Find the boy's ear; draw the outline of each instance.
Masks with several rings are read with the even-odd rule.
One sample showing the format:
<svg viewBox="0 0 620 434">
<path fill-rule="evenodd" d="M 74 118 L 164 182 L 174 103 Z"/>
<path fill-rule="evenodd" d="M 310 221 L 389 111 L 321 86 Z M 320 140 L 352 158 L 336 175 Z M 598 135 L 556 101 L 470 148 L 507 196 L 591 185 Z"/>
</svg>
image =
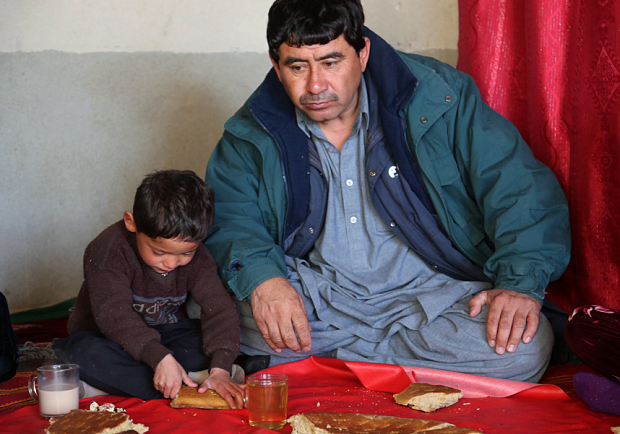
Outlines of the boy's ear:
<svg viewBox="0 0 620 434">
<path fill-rule="evenodd" d="M 137 232 L 137 231 L 133 215 L 131 212 L 127 211 L 123 213 L 123 219 L 127 230 L 131 232 Z"/>
</svg>

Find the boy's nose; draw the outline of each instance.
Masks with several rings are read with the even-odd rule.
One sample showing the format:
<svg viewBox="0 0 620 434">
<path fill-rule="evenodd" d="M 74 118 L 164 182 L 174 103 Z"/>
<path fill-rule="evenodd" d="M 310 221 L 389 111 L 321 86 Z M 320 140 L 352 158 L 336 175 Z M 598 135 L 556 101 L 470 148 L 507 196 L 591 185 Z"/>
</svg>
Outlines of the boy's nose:
<svg viewBox="0 0 620 434">
<path fill-rule="evenodd" d="M 166 269 L 170 269 L 171 270 L 176 268 L 178 264 L 178 262 L 176 258 L 172 258 L 164 260 L 163 264 Z"/>
</svg>

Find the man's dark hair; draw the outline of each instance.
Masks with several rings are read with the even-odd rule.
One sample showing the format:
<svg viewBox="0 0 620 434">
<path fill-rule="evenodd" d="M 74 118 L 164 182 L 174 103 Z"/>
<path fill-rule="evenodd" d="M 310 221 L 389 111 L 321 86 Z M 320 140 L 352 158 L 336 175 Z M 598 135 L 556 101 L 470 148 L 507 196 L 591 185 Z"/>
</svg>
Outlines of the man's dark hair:
<svg viewBox="0 0 620 434">
<path fill-rule="evenodd" d="M 133 208 L 133 215 L 137 231 L 153 238 L 179 239 L 188 242 L 196 242 L 203 241 L 213 223 L 214 215 L 214 193 L 208 185 L 192 171 L 167 170 L 157 172 L 147 175 L 136 191 Z"/>
<path fill-rule="evenodd" d="M 268 17 L 267 36 L 270 57 L 279 64 L 279 48 L 283 43 L 297 47 L 304 45 L 327 44 L 343 35 L 346 41 L 358 52 L 366 45 L 363 37 L 364 27 L 364 13 L 360 0 L 276 0 L 270 8 Z"/>
</svg>

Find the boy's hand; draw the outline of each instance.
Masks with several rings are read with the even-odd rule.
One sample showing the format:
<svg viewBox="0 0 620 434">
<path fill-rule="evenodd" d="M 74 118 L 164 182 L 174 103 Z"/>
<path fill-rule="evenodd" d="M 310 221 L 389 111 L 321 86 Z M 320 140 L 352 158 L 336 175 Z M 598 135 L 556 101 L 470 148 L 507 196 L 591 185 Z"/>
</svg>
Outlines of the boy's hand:
<svg viewBox="0 0 620 434">
<path fill-rule="evenodd" d="M 198 390 L 199 393 L 203 393 L 208 389 L 213 389 L 225 399 L 231 409 L 240 409 L 244 407 L 244 392 L 240 385 L 234 382 L 226 370 L 218 368 L 214 368 L 210 370 L 210 374 L 208 378 L 204 380 Z M 236 400 L 237 405 L 234 404 Z"/>
<path fill-rule="evenodd" d="M 191 380 L 183 368 L 170 353 L 160 361 L 156 368 L 153 381 L 155 389 L 161 392 L 164 396 L 166 398 L 172 399 L 177 395 L 184 381 L 188 386 L 195 387 L 198 385 Z"/>
</svg>

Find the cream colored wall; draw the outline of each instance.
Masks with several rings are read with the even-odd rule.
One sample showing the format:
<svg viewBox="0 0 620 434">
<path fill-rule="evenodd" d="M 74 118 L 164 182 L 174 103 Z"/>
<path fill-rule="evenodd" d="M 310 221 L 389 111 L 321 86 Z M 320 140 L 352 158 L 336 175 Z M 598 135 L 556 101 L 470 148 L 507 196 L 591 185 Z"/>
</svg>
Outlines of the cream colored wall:
<svg viewBox="0 0 620 434">
<path fill-rule="evenodd" d="M 270 0 L 191 1 L 187 0 L 80 0 L 0 0 L 0 149 L 2 153 L 0 176 L 0 290 L 7 296 L 11 312 L 54 304 L 76 295 L 81 281 L 81 258 L 86 244 L 108 225 L 121 218 L 122 212 L 130 208 L 135 189 L 146 172 L 168 168 L 191 169 L 202 175 L 225 122 L 256 87 L 270 68 L 264 34 Z M 368 26 L 401 50 L 435 56 L 455 65 L 458 33 L 457 0 L 363 0 Z"/>
<path fill-rule="evenodd" d="M 264 36 L 268 10 L 273 0 L 156 0 L 109 0 L 105 1 L 85 0 L 0 0 L 0 52 L 35 52 L 52 50 L 75 53 L 116 52 L 226 53 L 231 52 L 266 52 L 266 45 Z M 366 15 L 366 24 L 398 48 L 407 51 L 455 50 L 458 36 L 457 0 L 362 0 Z"/>
</svg>

